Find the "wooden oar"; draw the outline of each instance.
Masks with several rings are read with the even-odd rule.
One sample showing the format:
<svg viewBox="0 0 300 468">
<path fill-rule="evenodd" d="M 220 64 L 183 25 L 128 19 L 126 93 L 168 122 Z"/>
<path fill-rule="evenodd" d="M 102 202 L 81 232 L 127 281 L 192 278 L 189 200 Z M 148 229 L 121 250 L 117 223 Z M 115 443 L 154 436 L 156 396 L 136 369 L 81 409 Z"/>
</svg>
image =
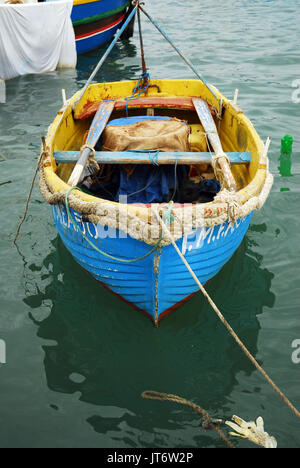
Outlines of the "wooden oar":
<svg viewBox="0 0 300 468">
<path fill-rule="evenodd" d="M 96 114 L 94 118 L 91 126 L 89 132 L 86 143 L 83 147 L 80 153 L 80 156 L 77 162 L 69 179 L 68 184 L 74 187 L 77 186 L 88 160 L 91 155 L 94 151 L 94 148 L 100 137 L 114 109 L 115 101 L 103 101 Z"/>
<path fill-rule="evenodd" d="M 203 127 L 206 133 L 210 143 L 214 151 L 215 151 L 218 163 L 222 172 L 223 177 L 228 189 L 233 191 L 237 191 L 237 186 L 226 157 L 226 155 L 223 150 L 222 146 L 215 123 L 211 114 L 208 104 L 200 98 L 193 98 L 193 103 Z"/>
</svg>

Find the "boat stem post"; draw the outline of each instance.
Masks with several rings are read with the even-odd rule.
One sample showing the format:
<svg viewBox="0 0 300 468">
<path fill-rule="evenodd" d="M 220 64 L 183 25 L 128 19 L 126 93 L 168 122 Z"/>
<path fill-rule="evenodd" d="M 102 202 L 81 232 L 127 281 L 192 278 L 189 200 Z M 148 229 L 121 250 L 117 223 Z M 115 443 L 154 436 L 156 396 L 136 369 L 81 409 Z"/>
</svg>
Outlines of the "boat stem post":
<svg viewBox="0 0 300 468">
<path fill-rule="evenodd" d="M 233 102 L 234 105 L 237 105 L 238 97 L 239 93 L 239 89 L 236 89 L 235 92 Z"/>
<path fill-rule="evenodd" d="M 63 106 L 66 106 L 67 102 L 66 93 L 65 89 L 62 89 L 62 96 Z"/>
<path fill-rule="evenodd" d="M 270 137 L 268 137 L 264 146 L 264 151 L 263 156 L 265 159 L 268 155 L 269 149 L 271 144 L 271 140 Z"/>
</svg>

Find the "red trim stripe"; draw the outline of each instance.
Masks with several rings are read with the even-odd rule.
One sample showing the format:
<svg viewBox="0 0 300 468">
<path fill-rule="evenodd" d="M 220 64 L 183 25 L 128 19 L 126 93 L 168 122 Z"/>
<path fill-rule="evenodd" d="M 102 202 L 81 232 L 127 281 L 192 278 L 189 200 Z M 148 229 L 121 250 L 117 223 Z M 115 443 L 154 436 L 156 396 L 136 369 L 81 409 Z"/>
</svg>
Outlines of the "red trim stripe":
<svg viewBox="0 0 300 468">
<path fill-rule="evenodd" d="M 111 24 L 97 30 L 92 31 L 86 34 L 76 36 L 76 40 L 78 39 L 82 39 L 87 38 L 93 35 L 103 32 L 112 28 L 120 23 L 125 17 L 125 15 L 122 15 L 119 19 Z"/>
</svg>

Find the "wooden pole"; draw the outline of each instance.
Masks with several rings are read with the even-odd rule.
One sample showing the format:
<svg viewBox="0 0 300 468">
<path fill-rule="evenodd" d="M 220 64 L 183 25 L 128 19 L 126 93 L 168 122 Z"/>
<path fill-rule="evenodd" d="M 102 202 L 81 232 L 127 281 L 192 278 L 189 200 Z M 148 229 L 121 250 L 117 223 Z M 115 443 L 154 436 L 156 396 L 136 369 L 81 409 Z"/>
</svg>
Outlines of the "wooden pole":
<svg viewBox="0 0 300 468">
<path fill-rule="evenodd" d="M 203 100 L 199 98 L 193 98 L 193 102 L 198 115 L 201 122 L 207 135 L 209 141 L 212 147 L 216 154 L 214 157 L 216 162 L 215 166 L 219 166 L 225 183 L 227 187 L 230 191 L 237 191 L 237 186 L 234 178 L 226 155 L 223 150 L 222 146 L 215 123 L 211 114 L 208 104 Z M 215 170 L 217 179 L 221 179 L 218 176 L 218 170 Z"/>
</svg>

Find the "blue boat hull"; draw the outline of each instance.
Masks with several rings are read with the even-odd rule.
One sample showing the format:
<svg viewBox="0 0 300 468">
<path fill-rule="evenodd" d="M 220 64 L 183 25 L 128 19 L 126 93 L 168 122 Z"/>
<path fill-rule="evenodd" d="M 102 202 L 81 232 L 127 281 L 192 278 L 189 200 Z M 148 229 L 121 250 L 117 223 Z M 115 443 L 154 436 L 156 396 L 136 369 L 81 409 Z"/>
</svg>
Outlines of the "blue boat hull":
<svg viewBox="0 0 300 468">
<path fill-rule="evenodd" d="M 75 31 L 76 45 L 78 54 L 82 54 L 95 49 L 101 46 L 112 39 L 122 24 L 126 16 L 127 8 L 129 4 L 128 0 L 106 0 L 90 1 L 86 0 L 86 2 L 81 4 L 74 3 L 73 9 L 71 17 Z"/>
<path fill-rule="evenodd" d="M 150 316 L 156 324 L 161 318 L 169 313 L 198 291 L 198 287 L 182 262 L 172 245 L 166 246 L 137 263 L 125 263 L 107 258 L 94 250 L 71 223 L 63 206 L 52 206 L 52 213 L 58 232 L 63 242 L 76 261 L 96 279 L 121 298 Z M 229 260 L 240 245 L 248 229 L 252 214 L 232 225 L 225 224 L 211 228 L 199 228 L 177 241 L 177 245 L 183 253 L 202 284 L 206 283 L 216 275 Z M 85 234 L 95 246 L 115 257 L 129 260 L 143 256 L 151 250 L 151 246 L 143 242 L 131 238 L 122 232 L 91 223 L 81 221 L 80 215 L 73 212 L 74 217 Z"/>
</svg>

